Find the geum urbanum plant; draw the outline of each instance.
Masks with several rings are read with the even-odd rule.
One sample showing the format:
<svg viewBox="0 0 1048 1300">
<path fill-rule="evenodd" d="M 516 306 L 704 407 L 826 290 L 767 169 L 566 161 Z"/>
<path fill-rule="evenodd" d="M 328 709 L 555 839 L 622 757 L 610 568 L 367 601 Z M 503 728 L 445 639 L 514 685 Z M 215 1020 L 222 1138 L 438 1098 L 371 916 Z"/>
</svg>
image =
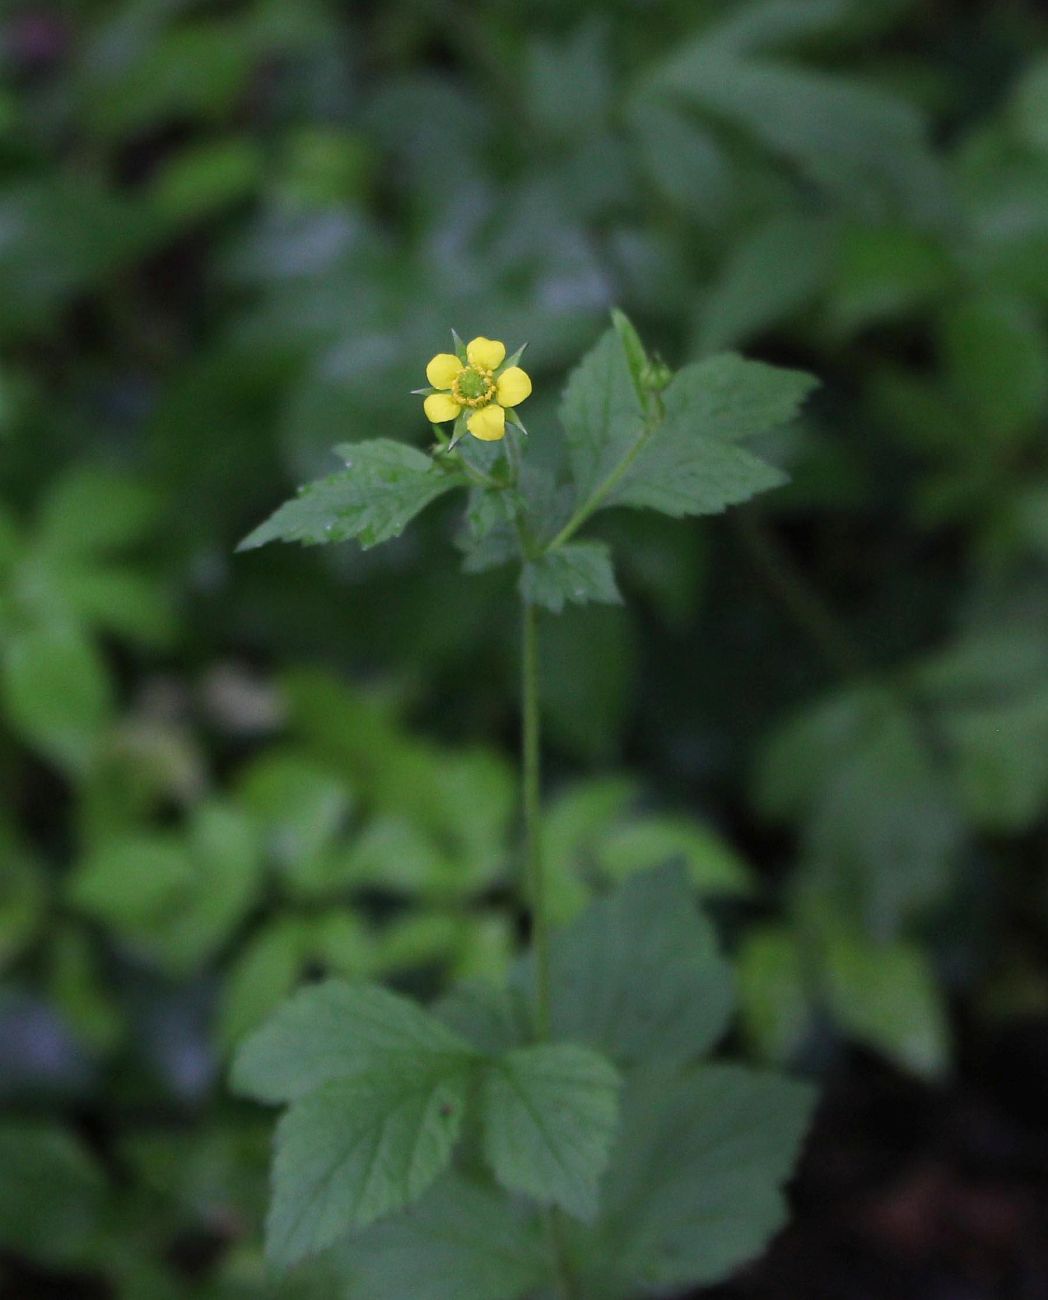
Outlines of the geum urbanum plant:
<svg viewBox="0 0 1048 1300">
<path fill-rule="evenodd" d="M 781 472 L 743 448 L 742 441 L 792 420 L 814 381 L 807 375 L 721 354 L 675 373 L 649 357 L 629 320 L 616 311 L 610 328 L 569 378 L 561 409 L 566 451 L 565 481 L 528 461 L 516 406 L 530 393 L 530 381 L 501 343 L 480 337 L 430 361 L 424 407 L 437 435 L 432 455 L 385 438 L 340 446 L 344 469 L 301 490 L 241 544 L 248 549 L 276 539 L 316 544 L 356 538 L 365 548 L 394 537 L 432 500 L 460 488 L 468 493 L 462 544 L 467 572 L 516 562 L 522 607 L 523 852 L 533 942 L 504 987 L 461 986 L 427 1009 L 382 987 L 330 981 L 301 989 L 241 1046 L 232 1073 L 237 1092 L 287 1109 L 277 1128 L 267 1250 L 279 1268 L 325 1251 L 348 1296 L 371 1300 L 501 1300 L 548 1295 L 610 1300 L 716 1281 L 760 1250 L 785 1217 L 780 1187 L 792 1168 L 813 1101 L 808 1087 L 773 1074 L 705 1060 L 727 1028 L 732 1008 L 731 973 L 681 871 L 667 865 L 635 876 L 557 933 L 548 924 L 540 849 L 539 610 L 560 611 L 566 602 L 620 601 L 608 547 L 577 535 L 597 511 L 615 506 L 646 507 L 677 516 L 713 514 L 785 481 Z"/>
</svg>

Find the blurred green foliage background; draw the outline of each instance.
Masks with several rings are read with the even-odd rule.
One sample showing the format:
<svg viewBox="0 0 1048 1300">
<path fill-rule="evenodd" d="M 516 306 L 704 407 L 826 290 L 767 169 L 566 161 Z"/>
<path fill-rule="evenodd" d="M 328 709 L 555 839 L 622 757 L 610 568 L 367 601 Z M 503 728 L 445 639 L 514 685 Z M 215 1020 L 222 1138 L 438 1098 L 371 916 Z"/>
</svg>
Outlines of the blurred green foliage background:
<svg viewBox="0 0 1048 1300">
<path fill-rule="evenodd" d="M 331 1296 L 322 1274 L 269 1289 L 260 1254 L 268 1120 L 224 1094 L 229 1048 L 301 979 L 325 970 L 385 978 L 422 993 L 502 971 L 523 932 L 514 898 L 516 622 L 511 575 L 458 573 L 455 512 L 435 506 L 406 538 L 379 551 L 274 549 L 234 558 L 234 544 L 299 482 L 329 470 L 332 443 L 385 435 L 427 444 L 415 388 L 451 329 L 530 344 L 532 454 L 555 454 L 555 404 L 566 372 L 620 303 L 673 366 L 728 347 L 819 374 L 824 387 L 803 421 L 762 449 L 793 481 L 731 519 L 679 522 L 616 511 L 599 529 L 619 544 L 626 606 L 571 609 L 543 626 L 551 810 L 546 831 L 558 916 L 568 919 L 601 884 L 674 857 L 684 859 L 738 963 L 741 1052 L 827 1074 L 876 1056 L 938 1088 L 964 1072 L 967 1045 L 1014 1023 L 1048 1026 L 1048 22 L 1037 4 L 901 0 L 482 0 L 339 4 L 332 0 L 6 0 L 0 23 L 0 1008 L 0 1295 L 15 1297 Z"/>
</svg>

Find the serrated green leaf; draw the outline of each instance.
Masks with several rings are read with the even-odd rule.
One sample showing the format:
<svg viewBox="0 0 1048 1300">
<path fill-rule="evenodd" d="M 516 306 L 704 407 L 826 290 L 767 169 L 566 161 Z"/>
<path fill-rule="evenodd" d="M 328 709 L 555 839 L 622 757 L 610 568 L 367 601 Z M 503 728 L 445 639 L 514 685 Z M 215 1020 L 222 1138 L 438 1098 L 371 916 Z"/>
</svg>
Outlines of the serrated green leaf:
<svg viewBox="0 0 1048 1300">
<path fill-rule="evenodd" d="M 267 1221 L 267 1254 L 276 1265 L 286 1267 L 329 1246 L 353 1228 L 361 1228 L 417 1199 L 446 1167 L 461 1127 L 469 1076 L 462 1060 L 436 1066 L 415 1058 L 328 1083 L 294 1102 L 277 1127 L 273 1201 Z"/>
<path fill-rule="evenodd" d="M 727 444 L 693 437 L 680 427 L 666 429 L 645 448 L 634 467 L 606 503 L 655 509 L 674 517 L 720 513 L 729 506 L 743 502 L 760 492 L 781 486 L 789 480 L 784 473 L 743 449 Z"/>
<path fill-rule="evenodd" d="M 513 522 L 513 499 L 508 491 L 492 491 L 485 488 L 475 488 L 471 491 L 464 522 L 465 526 L 455 544 L 464 553 L 463 570 L 468 573 L 481 573 L 508 563 L 520 554 L 520 543 L 518 534 Z"/>
<path fill-rule="evenodd" d="M 557 1204 L 580 1219 L 593 1219 L 597 1209 L 599 1179 L 606 1168 L 617 1121 L 619 1077 L 612 1064 L 592 1050 L 566 1042 L 514 1049 L 486 1070 L 482 1096 L 485 1153 L 499 1181 L 509 1189 L 526 1194 L 544 1204 Z"/>
<path fill-rule="evenodd" d="M 340 1251 L 345 1276 L 349 1278 L 346 1300 L 504 1300 L 518 1300 L 548 1281 L 549 1265 L 539 1222 L 506 1197 L 455 1174 L 449 1174 L 408 1211 L 378 1224 Z"/>
<path fill-rule="evenodd" d="M 540 605 L 555 613 L 561 613 L 566 602 L 578 604 L 597 603 L 618 604 L 623 601 L 617 587 L 609 548 L 601 542 L 576 542 L 562 545 L 525 562 L 519 585 L 521 594 L 527 602 Z"/>
<path fill-rule="evenodd" d="M 780 1189 L 791 1170 L 811 1115 L 813 1090 L 797 1082 L 733 1066 L 707 1065 L 682 1071 L 644 1070 L 632 1078 L 624 1097 L 622 1131 L 604 1187 L 602 1217 L 592 1230 L 575 1229 L 578 1252 L 583 1254 L 584 1293 L 588 1300 L 625 1300 L 643 1290 L 713 1284 L 759 1253 L 786 1219 L 786 1207 Z"/>
<path fill-rule="evenodd" d="M 305 486 L 297 497 L 287 502 L 240 543 L 239 550 L 254 549 L 277 539 L 311 546 L 356 538 L 364 549 L 398 536 L 410 521 L 429 503 L 463 482 L 459 476 L 412 447 L 386 439 L 342 445 L 335 450 L 345 461 L 347 469 Z"/>
<path fill-rule="evenodd" d="M 293 1100 L 333 1081 L 355 1077 L 397 1061 L 406 1072 L 436 1058 L 447 1061 L 471 1054 L 466 1043 L 414 1002 L 374 985 L 352 985 L 335 979 L 299 991 L 244 1043 L 237 1055 L 230 1080 L 235 1091 L 269 1103 Z"/>
<path fill-rule="evenodd" d="M 685 1061 L 698 1057 L 712 1046 L 725 1029 L 732 1005 L 731 970 L 719 955 L 713 929 L 696 910 L 684 870 L 675 864 L 632 876 L 618 891 L 594 904 L 567 928 L 555 935 L 552 947 L 553 1037 L 587 1043 L 620 1065 L 649 1060 Z"/>
<path fill-rule="evenodd" d="M 677 373 L 663 395 L 667 422 L 676 425 L 690 424 L 697 436 L 723 442 L 737 442 L 778 428 L 795 418 L 804 401 L 817 386 L 817 380 L 807 373 L 773 366 L 744 358 L 734 353 L 724 353 L 685 367 Z"/>
<path fill-rule="evenodd" d="M 617 331 L 611 327 L 601 338 L 570 376 L 561 404 L 560 415 L 568 443 L 573 475 L 580 497 L 585 497 L 615 469 L 643 430 L 644 414 L 631 373 L 628 360 Z"/>
<path fill-rule="evenodd" d="M 786 481 L 784 474 L 735 444 L 745 438 L 770 431 L 791 420 L 816 381 L 810 376 L 725 354 L 688 366 L 676 375 L 663 395 L 664 417 L 644 426 L 637 395 L 622 395 L 624 383 L 630 380 L 626 355 L 615 331 L 609 332 L 569 383 L 563 414 L 572 444 L 573 467 L 581 496 L 594 492 L 594 508 L 618 505 L 653 508 L 676 517 L 715 513 Z M 600 403 L 596 385 L 607 383 L 606 402 Z M 567 421 L 576 420 L 574 434 Z"/>
</svg>

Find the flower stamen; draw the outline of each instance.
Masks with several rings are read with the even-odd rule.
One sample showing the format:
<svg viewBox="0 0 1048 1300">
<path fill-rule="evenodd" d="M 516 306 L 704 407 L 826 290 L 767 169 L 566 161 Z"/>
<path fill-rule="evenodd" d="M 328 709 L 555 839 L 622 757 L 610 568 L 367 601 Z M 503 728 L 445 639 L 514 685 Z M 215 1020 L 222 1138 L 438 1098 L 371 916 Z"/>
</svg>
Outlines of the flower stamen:
<svg viewBox="0 0 1048 1300">
<path fill-rule="evenodd" d="M 472 365 L 463 368 L 453 380 L 450 391 L 453 399 L 464 406 L 475 409 L 488 405 L 496 394 L 496 385 L 492 371 Z"/>
</svg>

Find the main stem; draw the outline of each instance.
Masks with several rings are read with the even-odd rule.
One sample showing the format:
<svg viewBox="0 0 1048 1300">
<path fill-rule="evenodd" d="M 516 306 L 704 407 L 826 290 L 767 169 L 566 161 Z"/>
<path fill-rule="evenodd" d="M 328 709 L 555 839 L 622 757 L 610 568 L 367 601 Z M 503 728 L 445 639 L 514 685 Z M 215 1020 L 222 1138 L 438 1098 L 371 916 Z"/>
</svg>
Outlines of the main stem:
<svg viewBox="0 0 1048 1300">
<path fill-rule="evenodd" d="M 527 888 L 532 920 L 532 939 L 535 957 L 536 986 L 535 995 L 536 1035 L 541 1041 L 549 1038 L 551 1015 L 551 991 L 549 933 L 544 872 L 541 847 L 540 734 L 537 610 L 534 603 L 523 601 L 522 687 L 523 735 L 522 742 L 524 849 Z"/>
<path fill-rule="evenodd" d="M 535 962 L 535 1016 L 536 1036 L 540 1042 L 548 1040 L 551 1026 L 551 973 L 549 928 L 541 840 L 541 751 L 537 610 L 533 603 L 525 600 L 522 607 L 522 744 L 524 851 L 527 885 L 532 921 L 532 939 Z M 554 1206 L 545 1212 L 545 1222 L 557 1287 L 563 1300 L 575 1300 L 577 1291 L 564 1239 L 562 1220 Z"/>
</svg>

